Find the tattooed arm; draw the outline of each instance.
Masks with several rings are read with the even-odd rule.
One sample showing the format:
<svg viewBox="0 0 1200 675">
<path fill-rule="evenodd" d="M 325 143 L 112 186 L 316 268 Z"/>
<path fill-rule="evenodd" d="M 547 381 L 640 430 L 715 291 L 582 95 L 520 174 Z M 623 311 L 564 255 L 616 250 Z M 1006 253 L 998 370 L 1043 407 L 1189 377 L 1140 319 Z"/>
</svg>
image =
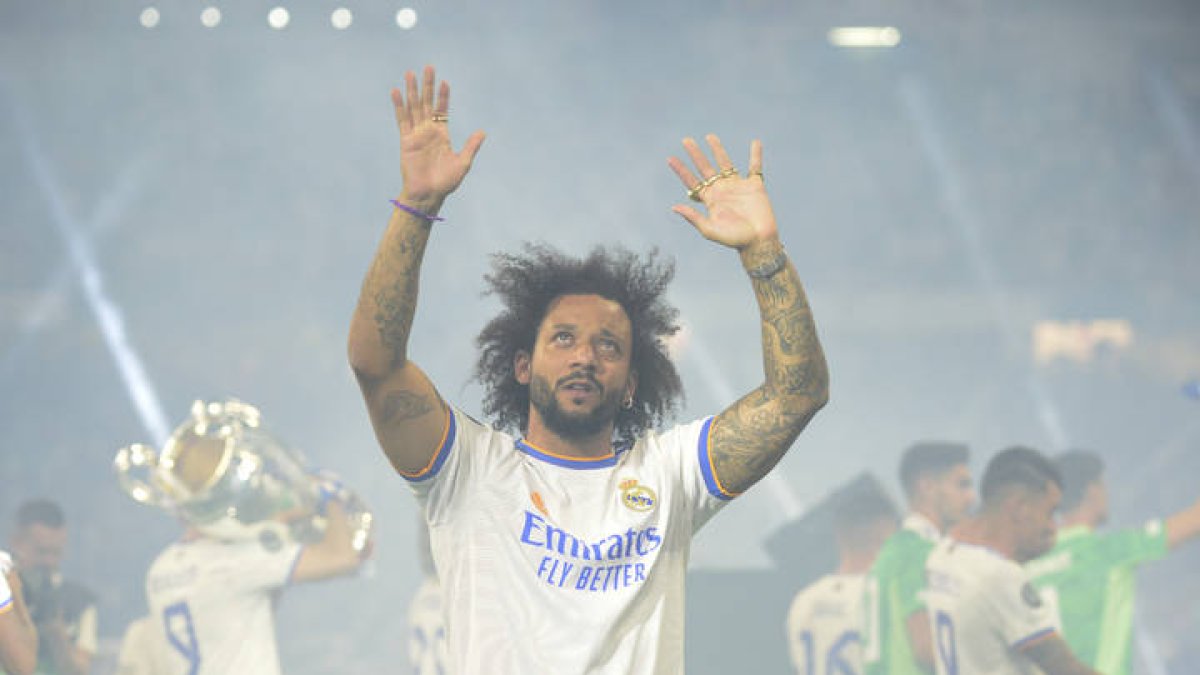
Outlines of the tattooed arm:
<svg viewBox="0 0 1200 675">
<path fill-rule="evenodd" d="M 751 280 L 760 312 L 765 382 L 718 415 L 713 423 L 710 448 L 717 482 L 726 493 L 737 495 L 768 474 L 810 420 L 828 401 L 828 372 L 807 299 L 796 272 L 780 242 L 774 217 L 761 176 L 762 158 L 761 143 L 752 143 L 749 176 L 741 178 L 715 135 L 706 137 L 718 165 L 715 169 L 693 139 L 684 139 L 684 146 L 702 178 L 698 178 L 679 160 L 671 157 L 669 164 L 707 209 L 707 216 L 687 205 L 673 208 L 707 238 L 738 250 L 743 265 Z"/>
<path fill-rule="evenodd" d="M 435 70 L 426 66 L 419 93 L 414 73 L 406 73 L 406 93 L 391 91 L 401 138 L 401 167 L 404 186 L 398 201 L 413 211 L 395 208 L 365 279 L 351 323 L 348 348 L 349 359 L 365 399 L 376 435 L 393 468 L 402 473 L 416 474 L 426 467 L 437 449 L 447 423 L 448 410 L 427 376 L 409 360 L 407 346 L 417 301 L 420 267 L 432 227 L 430 220 L 411 211 L 436 216 L 445 198 L 462 182 L 484 137 L 480 131 L 471 135 L 458 154 L 452 150 L 445 120 L 449 107 L 449 86 L 444 82 L 435 90 Z"/>
</svg>

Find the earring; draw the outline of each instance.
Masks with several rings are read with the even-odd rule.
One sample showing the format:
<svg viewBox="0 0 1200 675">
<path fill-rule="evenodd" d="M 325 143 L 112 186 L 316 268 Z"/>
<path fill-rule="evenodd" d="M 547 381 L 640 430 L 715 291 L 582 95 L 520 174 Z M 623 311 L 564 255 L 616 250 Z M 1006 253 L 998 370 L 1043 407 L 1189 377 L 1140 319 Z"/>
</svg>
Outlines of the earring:
<svg viewBox="0 0 1200 675">
<path fill-rule="evenodd" d="M 631 409 L 633 405 L 633 396 L 629 395 L 623 402 L 622 407 L 625 409 Z"/>
</svg>

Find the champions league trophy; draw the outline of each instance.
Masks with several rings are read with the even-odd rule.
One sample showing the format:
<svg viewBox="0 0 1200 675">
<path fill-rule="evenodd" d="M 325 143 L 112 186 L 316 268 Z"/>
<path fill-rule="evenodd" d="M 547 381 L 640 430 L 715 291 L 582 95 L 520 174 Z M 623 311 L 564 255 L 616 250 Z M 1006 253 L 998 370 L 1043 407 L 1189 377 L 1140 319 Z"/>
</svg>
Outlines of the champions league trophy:
<svg viewBox="0 0 1200 675">
<path fill-rule="evenodd" d="M 134 443 L 119 450 L 113 463 L 122 489 L 135 501 L 167 510 L 210 537 L 225 540 L 259 539 L 264 545 L 273 547 L 288 539 L 302 543 L 319 540 L 325 526 L 324 505 L 332 498 L 344 505 L 353 535 L 353 548 L 361 553 L 369 540 L 374 518 L 361 499 L 330 473 L 314 471 L 299 452 L 284 445 L 261 427 L 261 413 L 254 406 L 232 399 L 210 402 L 194 401 L 189 418 L 176 428 L 159 453 L 149 446 Z"/>
</svg>

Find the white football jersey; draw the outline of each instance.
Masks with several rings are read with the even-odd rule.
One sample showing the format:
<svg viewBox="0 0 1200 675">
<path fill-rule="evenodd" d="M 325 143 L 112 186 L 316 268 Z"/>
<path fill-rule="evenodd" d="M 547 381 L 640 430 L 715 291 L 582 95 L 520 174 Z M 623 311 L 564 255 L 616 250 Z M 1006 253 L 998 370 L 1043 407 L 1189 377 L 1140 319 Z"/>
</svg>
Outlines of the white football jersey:
<svg viewBox="0 0 1200 675">
<path fill-rule="evenodd" d="M 280 672 L 274 625 L 274 592 L 288 582 L 302 549 L 298 543 L 283 543 L 270 550 L 257 541 L 221 542 L 207 537 L 171 544 L 151 565 L 146 578 L 146 590 L 153 636 L 152 642 L 164 675 L 228 675 L 233 673 L 276 674 Z"/>
<path fill-rule="evenodd" d="M 410 604 L 408 613 L 409 635 L 409 661 L 413 675 L 448 675 L 446 648 L 444 610 L 441 589 L 436 577 L 428 577 L 422 582 Z"/>
<path fill-rule="evenodd" d="M 151 616 L 145 616 L 134 620 L 128 624 L 122 639 L 117 659 L 115 675 L 156 675 L 160 668 L 157 661 L 160 657 L 158 646 L 158 637 L 153 630 L 154 622 Z"/>
<path fill-rule="evenodd" d="M 786 629 L 792 665 L 800 675 L 859 675 L 862 671 L 861 639 L 863 619 L 863 596 L 866 580 L 865 575 L 828 574 L 801 590 L 792 601 L 787 618 Z"/>
<path fill-rule="evenodd" d="M 1057 613 L 1052 604 L 1044 600 L 1021 565 L 988 548 L 946 538 L 935 546 L 926 563 L 928 585 L 926 597 L 938 675 L 1025 675 L 1043 672 L 1022 652 L 1025 648 L 1058 632 Z"/>
<path fill-rule="evenodd" d="M 0 550 L 0 613 L 6 612 L 12 609 L 14 599 L 11 588 L 9 586 L 6 576 L 12 567 L 12 559 L 8 553 Z"/>
<path fill-rule="evenodd" d="M 732 495 L 715 479 L 709 455 L 710 418 L 643 436 L 632 446 L 598 458 L 583 459 L 558 456 L 479 423 L 454 409 L 442 445 L 424 470 L 406 477 L 417 494 L 429 526 L 432 550 L 444 596 L 450 669 L 456 675 L 555 673 L 682 673 L 685 575 L 692 536 Z"/>
</svg>

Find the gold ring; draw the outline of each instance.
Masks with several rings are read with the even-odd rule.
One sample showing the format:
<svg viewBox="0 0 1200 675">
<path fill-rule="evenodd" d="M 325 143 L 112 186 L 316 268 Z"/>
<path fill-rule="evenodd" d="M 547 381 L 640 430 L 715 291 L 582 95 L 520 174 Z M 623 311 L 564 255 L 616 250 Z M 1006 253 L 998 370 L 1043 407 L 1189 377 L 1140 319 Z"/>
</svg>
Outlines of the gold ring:
<svg viewBox="0 0 1200 675">
<path fill-rule="evenodd" d="M 449 116 L 445 114 L 433 113 L 431 116 L 431 120 L 434 122 L 446 123 L 449 119 Z"/>
<path fill-rule="evenodd" d="M 722 177 L 720 174 L 715 174 L 706 179 L 689 189 L 688 196 L 691 200 L 699 202 L 702 201 L 700 195 L 702 191 L 711 185 Z"/>
<path fill-rule="evenodd" d="M 734 167 L 730 167 L 723 170 L 718 175 L 719 178 L 725 178 L 739 175 L 739 171 Z"/>
<path fill-rule="evenodd" d="M 765 182 L 765 176 L 761 170 L 749 170 L 748 173 L 748 177 L 753 176 L 757 176 Z"/>
</svg>

